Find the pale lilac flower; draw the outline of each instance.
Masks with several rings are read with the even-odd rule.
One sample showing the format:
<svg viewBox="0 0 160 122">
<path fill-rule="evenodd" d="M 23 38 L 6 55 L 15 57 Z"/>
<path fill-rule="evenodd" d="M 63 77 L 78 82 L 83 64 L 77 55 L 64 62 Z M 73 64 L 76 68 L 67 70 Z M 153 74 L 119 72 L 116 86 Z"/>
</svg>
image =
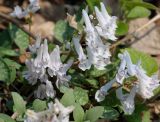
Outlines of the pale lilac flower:
<svg viewBox="0 0 160 122">
<path fill-rule="evenodd" d="M 25 120 L 23 121 L 26 122 L 39 122 L 40 120 L 39 115 L 35 112 L 33 110 L 29 110 L 29 108 L 26 113 L 27 116 Z"/>
<path fill-rule="evenodd" d="M 106 39 L 110 39 L 114 41 L 118 38 L 115 37 L 115 31 L 117 27 L 116 23 L 116 19 L 118 19 L 114 16 L 111 17 L 106 10 L 106 9 L 103 3 L 101 2 L 100 4 L 101 8 L 101 12 L 96 6 L 95 9 L 96 16 L 97 18 L 99 23 L 96 27 L 97 30 L 99 34 L 100 35 Z"/>
<path fill-rule="evenodd" d="M 45 81 L 46 85 L 46 93 L 47 97 L 53 98 L 55 96 L 55 92 L 53 88 L 53 86 L 51 82 L 52 81 L 47 80 Z"/>
<path fill-rule="evenodd" d="M 96 98 L 97 102 L 100 102 L 104 100 L 106 95 L 108 94 L 108 91 L 116 81 L 116 79 L 114 79 L 108 82 L 97 91 L 95 95 L 95 100 Z"/>
<path fill-rule="evenodd" d="M 158 88 L 160 85 L 158 78 L 158 77 L 155 78 L 154 76 L 150 77 L 146 75 L 145 71 L 143 70 L 141 66 L 136 66 L 136 77 L 137 77 L 139 82 L 138 83 L 139 86 L 138 93 L 139 94 L 143 97 L 141 98 L 147 99 L 152 98 L 150 97 L 154 96 L 154 92 L 153 94 L 154 89 Z"/>
<path fill-rule="evenodd" d="M 34 85 L 35 84 L 36 84 L 39 77 L 39 74 L 35 72 L 33 72 L 34 70 L 33 59 L 29 60 L 26 60 L 25 63 L 27 67 L 28 71 L 24 71 L 23 74 L 24 78 L 28 80 L 30 84 Z"/>
<path fill-rule="evenodd" d="M 87 48 L 87 52 L 89 61 L 98 69 L 100 70 L 104 70 L 106 65 L 110 63 L 110 56 L 111 56 L 109 51 L 109 47 L 106 45 L 104 45 L 101 39 L 96 30 L 92 24 L 90 20 L 86 11 L 84 9 L 82 12 L 84 21 L 86 26 L 85 25 L 86 38 L 88 47 Z"/>
<path fill-rule="evenodd" d="M 119 84 L 123 84 L 123 81 L 126 77 L 127 72 L 126 67 L 126 62 L 125 58 L 123 54 L 119 54 L 118 56 L 121 60 L 120 66 L 116 75 L 116 79 Z"/>
<path fill-rule="evenodd" d="M 122 89 L 122 87 L 118 88 L 116 91 L 116 95 L 117 97 L 120 101 L 123 107 L 124 112 L 127 114 L 131 115 L 133 112 L 135 108 L 135 105 L 134 100 L 137 90 L 137 86 L 133 86 L 133 87 L 130 92 L 129 94 L 123 94 Z"/>
<path fill-rule="evenodd" d="M 20 19 L 21 19 L 27 15 L 27 12 L 23 11 L 21 7 L 20 6 L 16 6 L 14 9 L 14 11 L 10 14 L 12 17 L 16 17 Z"/>
<path fill-rule="evenodd" d="M 35 91 L 34 90 L 34 95 L 38 98 L 43 99 L 47 97 L 45 90 L 46 92 L 46 85 L 45 84 L 41 84 L 37 87 L 39 88 Z"/>
<path fill-rule="evenodd" d="M 78 67 L 84 71 L 87 69 L 90 69 L 91 65 L 91 62 L 84 53 L 83 50 L 82 45 L 81 47 L 79 40 L 80 42 L 80 37 L 73 37 L 73 41 L 75 48 L 76 51 L 78 55 L 78 58 L 80 62 L 78 66 L 80 66 Z"/>
<path fill-rule="evenodd" d="M 44 41 L 43 48 L 42 62 L 42 65 L 44 68 L 49 67 L 50 61 L 50 56 L 48 52 L 48 46 L 46 38 Z"/>
<path fill-rule="evenodd" d="M 130 76 L 134 76 L 136 73 L 135 69 L 136 65 L 132 63 L 132 61 L 130 55 L 126 50 L 124 53 L 124 57 L 126 61 L 127 67 L 127 71 Z"/>
<path fill-rule="evenodd" d="M 35 73 L 36 71 L 37 73 L 40 72 L 43 67 L 42 62 L 43 54 L 43 50 L 44 46 L 42 43 L 39 49 L 38 49 L 36 58 L 34 60 Z"/>
<path fill-rule="evenodd" d="M 69 60 L 67 64 L 62 64 L 60 57 L 60 52 L 58 44 L 55 49 L 51 52 L 50 57 L 50 63 L 48 69 L 48 73 L 51 77 L 56 76 L 57 76 L 57 80 L 56 82 L 58 89 L 60 85 L 67 85 L 69 80 L 71 79 L 71 77 L 66 75 L 67 70 L 70 68 L 73 62 L 73 60 Z"/>
</svg>

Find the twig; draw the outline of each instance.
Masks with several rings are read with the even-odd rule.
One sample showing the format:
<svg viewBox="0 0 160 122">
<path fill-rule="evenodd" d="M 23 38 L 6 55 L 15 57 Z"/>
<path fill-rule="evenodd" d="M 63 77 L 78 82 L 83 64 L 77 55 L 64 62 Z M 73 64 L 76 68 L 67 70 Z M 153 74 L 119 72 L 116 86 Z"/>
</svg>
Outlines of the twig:
<svg viewBox="0 0 160 122">
<path fill-rule="evenodd" d="M 135 34 L 136 36 L 136 32 L 137 33 L 141 31 L 147 27 L 149 26 L 156 21 L 160 19 L 160 14 L 157 15 L 153 18 L 147 23 L 145 24 L 141 27 L 136 30 L 130 34 L 127 35 L 127 36 L 113 44 L 114 45 L 111 45 L 110 49 L 112 49 L 121 44 L 122 43 L 126 42 L 127 41 L 132 38 L 136 38 Z"/>
<path fill-rule="evenodd" d="M 0 12 L 0 18 L 2 18 L 14 24 L 21 29 L 27 34 L 35 40 L 36 40 L 36 36 L 28 31 L 28 30 L 18 23 L 21 23 L 17 20 L 11 17 Z"/>
</svg>

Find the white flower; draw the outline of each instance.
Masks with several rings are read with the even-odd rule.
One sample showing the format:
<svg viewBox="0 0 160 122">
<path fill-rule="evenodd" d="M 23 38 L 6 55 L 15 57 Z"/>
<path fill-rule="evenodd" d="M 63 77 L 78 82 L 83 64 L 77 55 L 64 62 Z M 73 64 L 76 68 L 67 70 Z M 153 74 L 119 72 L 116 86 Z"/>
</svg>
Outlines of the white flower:
<svg viewBox="0 0 160 122">
<path fill-rule="evenodd" d="M 104 70 L 106 65 L 110 63 L 110 55 L 111 57 L 109 50 L 109 48 L 107 46 L 103 45 L 100 46 L 96 48 L 93 48 L 89 46 L 87 48 L 88 55 L 89 59 L 94 66 L 98 69 L 100 70 Z"/>
<path fill-rule="evenodd" d="M 118 38 L 115 37 L 115 31 L 117 27 L 116 23 L 116 19 L 117 19 L 114 15 L 113 17 L 109 16 L 108 12 L 107 12 L 105 7 L 103 3 L 102 2 L 100 3 L 101 7 L 101 11 L 99 11 L 99 10 L 96 6 L 95 9 L 96 16 L 97 18 L 99 23 L 96 27 L 97 30 L 100 35 L 106 39 L 110 39 L 114 41 Z"/>
<path fill-rule="evenodd" d="M 40 120 L 39 115 L 35 112 L 32 110 L 27 110 L 26 114 L 27 116 L 27 118 L 23 121 L 26 122 L 39 122 Z"/>
<path fill-rule="evenodd" d="M 30 82 L 29 83 L 33 85 L 37 83 L 37 80 L 39 77 L 38 73 L 33 72 L 34 68 L 33 64 L 33 60 L 32 59 L 30 60 L 26 60 L 25 63 L 28 69 L 28 71 L 24 71 L 23 74 L 23 75 L 25 78 L 26 79 Z"/>
<path fill-rule="evenodd" d="M 27 12 L 23 11 L 21 7 L 20 6 L 16 6 L 14 9 L 14 11 L 10 14 L 12 17 L 16 17 L 20 19 L 26 16 L 27 14 Z"/>
<path fill-rule="evenodd" d="M 40 9 L 39 2 L 39 0 L 30 0 L 30 3 L 26 9 L 22 10 L 22 8 L 18 6 L 15 7 L 14 10 L 10 15 L 14 17 L 16 17 L 20 19 L 25 17 L 26 16 L 31 13 L 33 14 L 34 13 Z"/>
<path fill-rule="evenodd" d="M 27 110 L 26 114 L 27 116 L 25 120 L 25 122 L 69 122 L 69 114 L 73 111 L 74 107 L 74 106 L 65 107 L 57 100 L 59 99 L 55 99 L 55 103 L 53 104 L 52 102 L 48 104 L 48 109 L 43 111 L 37 112 L 32 111 L 34 110 Z"/>
<path fill-rule="evenodd" d="M 101 39 L 96 30 L 92 24 L 90 20 L 86 11 L 84 9 L 82 12 L 84 21 L 86 26 L 85 29 L 86 34 L 87 46 L 88 44 L 87 50 L 88 58 L 91 63 L 98 69 L 101 70 L 105 69 L 105 66 L 110 63 L 110 56 L 111 56 L 109 51 L 109 47 L 106 45 L 104 45 Z"/>
<path fill-rule="evenodd" d="M 125 79 L 127 73 L 126 66 L 126 62 L 125 58 L 123 54 L 119 54 L 118 56 L 121 60 L 120 66 L 116 75 L 116 79 L 119 84 L 123 84 L 123 80 Z"/>
<path fill-rule="evenodd" d="M 46 93 L 47 97 L 53 98 L 55 96 L 55 92 L 53 88 L 53 86 L 51 82 L 52 81 L 47 80 L 45 81 L 46 85 Z"/>
<path fill-rule="evenodd" d="M 57 118 L 58 118 L 59 122 L 69 122 L 69 114 L 74 110 L 74 106 L 64 107 L 56 98 L 55 101 L 55 105 L 57 108 L 58 110 L 59 108 L 59 114 Z"/>
<path fill-rule="evenodd" d="M 46 85 L 45 84 L 41 84 L 37 87 L 39 88 L 35 91 L 34 90 L 34 95 L 38 98 L 43 99 L 47 97 L 45 90 L 46 92 Z"/>
<path fill-rule="evenodd" d="M 136 94 L 137 88 L 137 86 L 134 86 L 131 90 L 129 94 L 123 94 L 122 89 L 122 87 L 118 88 L 116 91 L 116 95 L 117 97 L 120 101 L 123 107 L 124 112 L 127 114 L 131 115 L 133 112 L 135 108 L 135 106 L 134 99 Z"/>
<path fill-rule="evenodd" d="M 136 66 L 136 75 L 139 81 L 138 83 L 139 87 L 138 92 L 142 97 L 142 98 L 147 99 L 151 98 L 154 94 L 153 92 L 154 90 L 155 89 L 160 86 L 160 84 L 157 76 L 156 79 L 154 76 L 150 77 L 146 75 L 145 71 L 143 70 L 141 66 Z"/>
<path fill-rule="evenodd" d="M 108 94 L 108 90 L 112 87 L 113 83 L 115 83 L 116 79 L 114 79 L 108 82 L 103 86 L 100 88 L 101 89 L 97 91 L 95 95 L 95 100 L 96 98 L 97 102 L 100 102 L 104 100 L 106 95 Z"/>
<path fill-rule="evenodd" d="M 132 63 L 131 57 L 130 56 L 128 52 L 126 51 L 125 50 L 124 54 L 123 54 L 126 61 L 127 67 L 127 71 L 129 75 L 134 76 L 136 73 L 135 69 L 136 65 Z"/>
<path fill-rule="evenodd" d="M 50 63 L 50 56 L 48 52 L 48 46 L 46 38 L 44 41 L 43 50 L 42 60 L 42 64 L 44 68 L 48 67 Z"/>
<path fill-rule="evenodd" d="M 68 82 L 70 81 L 71 77 L 70 75 L 66 75 L 66 73 L 73 63 L 73 60 L 70 60 L 66 63 L 68 64 L 63 64 L 62 68 L 61 66 L 60 69 L 56 72 L 57 78 L 56 84 L 57 88 L 60 88 L 61 84 L 62 85 L 68 86 Z"/>
<path fill-rule="evenodd" d="M 51 81 L 48 80 L 48 78 L 45 82 L 39 85 L 37 90 L 34 92 L 36 93 L 34 93 L 37 98 L 42 98 L 40 99 L 49 98 L 47 97 L 53 98 L 55 95 L 56 94 L 52 85 Z"/>
<path fill-rule="evenodd" d="M 90 69 L 91 65 L 91 63 L 89 59 L 86 58 L 88 57 L 84 54 L 82 46 L 81 47 L 79 40 L 80 42 L 80 37 L 73 37 L 73 41 L 76 51 L 78 54 L 79 58 L 78 58 L 80 62 L 78 66 L 80 66 L 78 67 L 84 71 L 87 69 Z"/>
<path fill-rule="evenodd" d="M 43 45 L 42 43 L 39 49 L 38 48 L 36 59 L 35 57 L 34 62 L 35 72 L 38 72 L 36 73 L 40 72 L 43 67 L 42 63 L 43 51 Z"/>
<path fill-rule="evenodd" d="M 82 10 L 83 18 L 84 21 L 86 26 L 85 28 L 85 32 L 88 34 L 90 34 L 94 33 L 95 29 L 94 29 L 92 24 L 90 20 L 86 11 L 84 10 Z"/>
<path fill-rule="evenodd" d="M 73 62 L 73 60 L 69 60 L 67 64 L 62 64 L 60 57 L 60 52 L 58 44 L 55 49 L 51 52 L 50 57 L 50 62 L 51 62 L 48 68 L 48 73 L 51 77 L 56 76 L 57 76 L 57 79 L 56 84 L 59 89 L 60 84 L 61 85 L 67 85 L 69 80 L 71 79 L 71 77 L 66 75 L 67 70 L 70 68 Z"/>
</svg>

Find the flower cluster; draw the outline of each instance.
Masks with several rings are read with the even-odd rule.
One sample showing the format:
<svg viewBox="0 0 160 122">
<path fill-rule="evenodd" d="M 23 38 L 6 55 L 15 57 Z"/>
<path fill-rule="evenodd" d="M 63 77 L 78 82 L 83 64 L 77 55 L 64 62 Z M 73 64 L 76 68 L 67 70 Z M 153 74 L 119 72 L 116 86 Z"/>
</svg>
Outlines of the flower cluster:
<svg viewBox="0 0 160 122">
<path fill-rule="evenodd" d="M 54 103 L 49 103 L 48 105 L 48 109 L 44 111 L 38 112 L 37 113 L 32 110 L 27 110 L 26 115 L 27 115 L 25 121 L 23 122 L 69 122 L 69 114 L 73 111 L 74 107 L 73 106 L 65 107 L 57 100 L 59 99 L 55 99 L 55 103 L 53 104 Z"/>
<path fill-rule="evenodd" d="M 61 85 L 68 85 L 68 81 L 69 81 L 71 77 L 65 73 L 67 72 L 67 71 L 71 66 L 73 62 L 72 60 L 69 60 L 67 64 L 63 64 L 61 61 L 60 56 L 60 50 L 58 44 L 56 47 L 49 55 L 48 51 L 48 47 L 47 40 L 45 39 L 43 44 L 41 44 L 41 42 L 40 38 L 38 38 L 36 43 L 35 44 L 30 46 L 30 50 L 33 54 L 36 53 L 37 55 L 36 57 L 29 60 L 25 60 L 27 61 L 25 62 L 28 69 L 28 71 L 25 71 L 24 74 L 25 79 L 27 79 L 28 80 L 30 84 L 34 85 L 39 81 L 40 81 L 39 84 L 37 91 L 35 93 L 38 98 L 44 98 L 49 97 L 53 98 L 55 96 L 55 92 L 52 85 L 52 82 L 48 80 L 48 73 L 50 77 L 57 76 L 56 85 L 58 89 Z"/>
<path fill-rule="evenodd" d="M 143 97 L 141 98 L 147 99 L 151 98 L 154 94 L 153 95 L 153 90 L 160 86 L 159 82 L 158 77 L 154 75 L 150 77 L 146 74 L 145 70 L 141 67 L 141 64 L 139 60 L 138 64 L 133 64 L 129 54 L 126 50 L 123 54 L 119 54 L 119 57 L 121 61 L 120 66 L 117 73 L 115 78 L 114 79 L 103 86 L 96 92 L 95 98 L 98 102 L 103 101 L 105 97 L 107 94 L 108 90 L 112 87 L 113 83 L 117 82 L 118 83 L 122 85 L 125 78 L 127 78 L 131 76 L 135 76 L 138 80 L 138 81 L 132 88 L 130 94 L 125 94 L 125 96 L 122 92 L 122 88 L 121 87 L 116 90 L 117 97 L 121 102 L 123 106 L 125 112 L 131 115 L 134 110 L 134 98 L 136 94 L 137 93 Z"/>
<path fill-rule="evenodd" d="M 20 19 L 23 18 L 29 14 L 34 13 L 40 9 L 39 2 L 39 0 L 30 0 L 30 3 L 27 8 L 23 10 L 20 6 L 17 5 L 14 9 L 14 10 L 10 15 L 14 17 L 16 17 Z"/>
<path fill-rule="evenodd" d="M 78 55 L 79 64 L 78 65 L 79 68 L 84 71 L 91 68 L 92 65 L 99 70 L 104 70 L 106 66 L 110 63 L 110 59 L 111 55 L 109 49 L 109 45 L 103 42 L 103 39 L 109 39 L 116 42 L 115 32 L 117 27 L 116 22 L 116 17 L 109 15 L 103 3 L 100 3 L 101 9 L 100 11 L 96 6 L 95 11 L 96 19 L 93 20 L 98 22 L 95 26 L 95 22 L 88 16 L 87 10 L 82 10 L 82 15 L 84 22 L 85 42 L 86 40 L 85 47 L 87 48 L 82 48 L 81 42 L 81 36 L 74 36 L 72 39 L 75 49 Z M 54 98 L 56 93 L 52 84 L 54 80 L 55 76 L 56 78 L 55 86 L 59 89 L 61 85 L 69 86 L 68 83 L 72 77 L 69 75 L 67 75 L 67 72 L 73 63 L 73 60 L 69 60 L 66 64 L 63 64 L 60 57 L 60 48 L 57 44 L 51 53 L 48 52 L 48 46 L 46 38 L 42 44 L 42 40 L 39 36 L 34 44 L 29 46 L 29 49 L 33 57 L 25 61 L 28 70 L 24 72 L 24 77 L 33 85 L 38 84 L 38 87 L 34 94 L 39 98 L 43 99 L 49 97 Z M 115 82 L 122 85 L 124 80 L 129 77 L 136 77 L 138 81 L 132 85 L 130 93 L 124 94 L 121 86 L 116 90 L 116 94 L 122 105 L 124 110 L 128 114 L 132 114 L 135 107 L 134 103 L 134 99 L 137 93 L 143 97 L 141 98 L 148 99 L 154 95 L 152 91 L 159 86 L 159 80 L 155 75 L 150 77 L 142 67 L 140 61 L 136 64 L 133 64 L 129 53 L 126 51 L 118 55 L 121 62 L 116 75 L 114 79 L 107 83 L 98 90 L 95 95 L 95 99 L 99 102 L 104 100 L 109 90 Z M 50 105 L 48 110 L 42 112 L 36 113 L 34 111 L 28 110 L 26 122 L 32 122 L 34 119 L 34 122 L 43 121 L 41 120 L 56 122 L 69 122 L 69 113 L 73 111 L 73 107 L 65 108 L 60 104 L 58 100 L 54 100 L 57 102 L 55 104 Z M 12 15 L 20 18 L 21 18 L 30 13 L 34 13 L 39 9 L 38 0 L 30 0 L 30 4 L 27 9 L 23 11 L 18 5 Z M 71 49 L 69 45 L 70 51 Z"/>
<path fill-rule="evenodd" d="M 101 11 L 96 7 L 95 6 L 95 11 L 98 22 L 98 24 L 94 26 L 93 21 L 92 23 L 86 11 L 84 10 L 82 11 L 83 19 L 85 23 L 84 31 L 86 32 L 86 36 L 85 38 L 87 42 L 86 41 L 87 48 L 86 46 L 87 54 L 86 56 L 81 45 L 80 44 L 80 37 L 74 37 L 73 40 L 77 54 L 78 54 L 79 58 L 78 58 L 80 63 L 79 64 L 79 68 L 83 70 L 84 72 L 86 69 L 90 69 L 91 65 L 93 64 L 96 68 L 100 70 L 104 70 L 106 65 L 110 63 L 110 57 L 111 55 L 109 51 L 109 46 L 104 44 L 101 37 L 105 38 L 106 39 L 110 39 L 114 41 L 116 40 L 115 33 L 116 27 L 117 29 L 116 21 L 116 17 L 111 17 L 106 10 L 106 9 L 103 3 L 100 3 L 101 7 Z"/>
</svg>

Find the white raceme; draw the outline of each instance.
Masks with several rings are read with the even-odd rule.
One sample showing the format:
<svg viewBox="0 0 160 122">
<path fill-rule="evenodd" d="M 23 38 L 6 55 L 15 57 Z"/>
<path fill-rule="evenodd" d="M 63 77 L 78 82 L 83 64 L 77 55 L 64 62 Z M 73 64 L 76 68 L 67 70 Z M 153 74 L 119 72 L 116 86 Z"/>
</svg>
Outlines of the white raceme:
<svg viewBox="0 0 160 122">
<path fill-rule="evenodd" d="M 97 18 L 99 23 L 98 24 L 96 27 L 97 30 L 99 34 L 100 35 L 106 39 L 109 39 L 114 41 L 118 38 L 115 37 L 115 32 L 117 27 L 116 23 L 116 19 L 118 19 L 114 16 L 111 17 L 108 13 L 103 3 L 101 2 L 100 4 L 101 8 L 101 12 L 96 6 L 95 9 L 96 16 Z"/>
<path fill-rule="evenodd" d="M 109 50 L 109 46 L 105 44 L 103 44 L 103 42 L 98 34 L 98 33 L 94 26 L 91 22 L 89 17 L 86 11 L 84 10 L 82 10 L 83 19 L 85 24 L 84 30 L 86 33 L 86 38 L 85 36 L 86 42 L 87 48 L 86 46 L 87 55 L 84 54 L 83 49 L 80 44 L 79 39 L 80 41 L 79 37 L 73 38 L 74 44 L 77 52 L 79 56 L 79 62 L 80 60 L 79 68 L 83 70 L 90 69 L 92 63 L 97 69 L 102 70 L 104 70 L 106 65 L 110 63 L 110 57 L 111 55 Z"/>
<path fill-rule="evenodd" d="M 69 86 L 68 85 L 69 80 L 70 82 L 71 76 L 67 75 L 67 72 L 68 70 L 71 66 L 73 62 L 73 60 L 70 60 L 65 64 L 62 63 L 60 57 L 60 50 L 58 44 L 56 47 L 49 55 L 48 48 L 47 40 L 45 38 L 44 43 L 41 44 L 41 42 L 40 38 L 37 38 L 38 43 L 37 41 L 36 43 L 30 46 L 31 52 L 33 55 L 37 54 L 35 58 L 34 59 L 26 60 L 26 65 L 28 69 L 28 71 L 24 71 L 24 78 L 28 80 L 30 84 L 35 85 L 37 82 L 40 83 L 37 90 L 34 93 L 37 97 L 42 99 L 50 97 L 53 98 L 55 95 L 56 94 L 52 85 L 52 82 L 48 80 L 48 77 L 50 76 L 51 77 L 56 76 L 57 78 L 56 82 L 54 81 L 58 89 L 61 85 Z M 47 75 L 49 74 L 49 76 Z"/>
</svg>

